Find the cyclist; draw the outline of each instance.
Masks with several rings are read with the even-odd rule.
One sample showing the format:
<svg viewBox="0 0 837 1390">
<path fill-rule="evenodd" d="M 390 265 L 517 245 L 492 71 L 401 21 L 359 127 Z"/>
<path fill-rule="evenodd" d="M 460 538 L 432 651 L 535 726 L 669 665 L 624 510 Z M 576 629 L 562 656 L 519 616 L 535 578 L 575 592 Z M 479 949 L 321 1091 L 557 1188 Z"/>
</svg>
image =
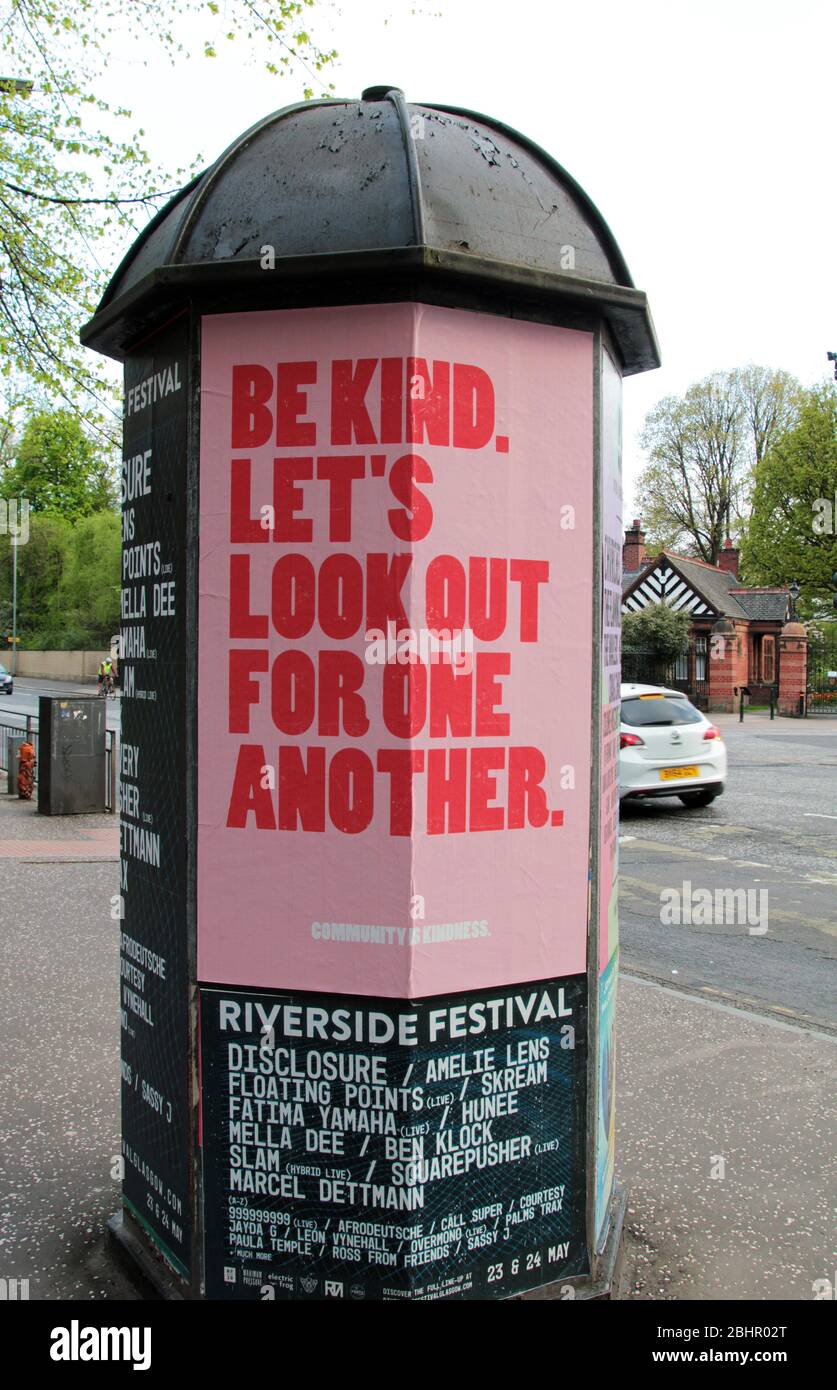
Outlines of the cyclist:
<svg viewBox="0 0 837 1390">
<path fill-rule="evenodd" d="M 98 668 L 98 676 L 99 694 L 105 696 L 111 692 L 113 688 L 114 677 L 113 662 L 109 655 L 101 661 Z"/>
</svg>

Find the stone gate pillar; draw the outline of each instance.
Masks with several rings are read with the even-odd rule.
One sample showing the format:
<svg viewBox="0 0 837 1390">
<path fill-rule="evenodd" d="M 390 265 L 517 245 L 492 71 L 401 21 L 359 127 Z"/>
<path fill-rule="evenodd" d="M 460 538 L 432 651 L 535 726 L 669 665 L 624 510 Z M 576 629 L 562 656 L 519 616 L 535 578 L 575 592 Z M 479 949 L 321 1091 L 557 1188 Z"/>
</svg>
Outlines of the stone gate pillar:
<svg viewBox="0 0 837 1390">
<path fill-rule="evenodd" d="M 779 637 L 779 682 L 778 711 L 779 715 L 798 716 L 803 705 L 807 687 L 807 636 L 805 626 L 795 620 L 785 624 Z"/>
</svg>

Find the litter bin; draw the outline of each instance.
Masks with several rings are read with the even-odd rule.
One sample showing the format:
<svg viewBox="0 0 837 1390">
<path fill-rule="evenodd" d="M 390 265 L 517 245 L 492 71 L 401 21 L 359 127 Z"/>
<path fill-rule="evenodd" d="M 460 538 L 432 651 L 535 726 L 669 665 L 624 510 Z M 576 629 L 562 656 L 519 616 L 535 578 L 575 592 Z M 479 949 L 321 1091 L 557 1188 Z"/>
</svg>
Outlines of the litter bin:
<svg viewBox="0 0 837 1390">
<path fill-rule="evenodd" d="M 105 701 L 97 696 L 41 696 L 39 704 L 38 812 L 49 815 L 67 815 L 106 811 L 105 746 Z"/>
</svg>

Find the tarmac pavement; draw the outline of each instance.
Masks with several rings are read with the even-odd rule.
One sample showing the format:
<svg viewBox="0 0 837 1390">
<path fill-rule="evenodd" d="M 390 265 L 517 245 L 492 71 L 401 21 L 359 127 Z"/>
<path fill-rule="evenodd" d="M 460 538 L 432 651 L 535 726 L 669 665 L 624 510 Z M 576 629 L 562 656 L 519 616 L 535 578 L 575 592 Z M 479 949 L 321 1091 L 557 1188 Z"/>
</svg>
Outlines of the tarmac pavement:
<svg viewBox="0 0 837 1390">
<path fill-rule="evenodd" d="M 622 975 L 616 1025 L 617 1172 L 628 1188 L 625 1272 L 619 1296 L 655 1300 L 812 1300 L 815 1280 L 835 1277 L 834 1199 L 837 1188 L 837 1126 L 834 1103 L 837 1092 L 837 1038 L 776 1021 Z"/>
</svg>

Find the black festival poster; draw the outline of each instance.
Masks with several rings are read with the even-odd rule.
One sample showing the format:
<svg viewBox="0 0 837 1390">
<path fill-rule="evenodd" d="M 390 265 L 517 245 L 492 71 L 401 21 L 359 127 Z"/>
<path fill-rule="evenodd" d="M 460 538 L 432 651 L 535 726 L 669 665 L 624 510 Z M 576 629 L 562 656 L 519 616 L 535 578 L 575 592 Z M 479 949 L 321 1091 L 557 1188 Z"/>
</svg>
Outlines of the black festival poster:
<svg viewBox="0 0 837 1390">
<path fill-rule="evenodd" d="M 188 1056 L 188 990 L 186 884 L 185 581 L 188 318 L 184 316 L 130 355 L 125 368 L 124 449 L 122 467 L 122 558 L 119 674 L 122 692 L 119 756 L 120 848 L 120 966 L 123 1186 L 123 1202 L 176 1272 L 186 1278 L 190 1259 Z"/>
<path fill-rule="evenodd" d="M 201 1122 L 203 1155 L 206 1295 L 212 1299 L 499 1299 L 588 1271 L 584 1237 L 585 1173 L 586 977 L 576 976 L 414 1001 L 306 993 L 283 994 L 210 988 L 201 989 Z"/>
</svg>

